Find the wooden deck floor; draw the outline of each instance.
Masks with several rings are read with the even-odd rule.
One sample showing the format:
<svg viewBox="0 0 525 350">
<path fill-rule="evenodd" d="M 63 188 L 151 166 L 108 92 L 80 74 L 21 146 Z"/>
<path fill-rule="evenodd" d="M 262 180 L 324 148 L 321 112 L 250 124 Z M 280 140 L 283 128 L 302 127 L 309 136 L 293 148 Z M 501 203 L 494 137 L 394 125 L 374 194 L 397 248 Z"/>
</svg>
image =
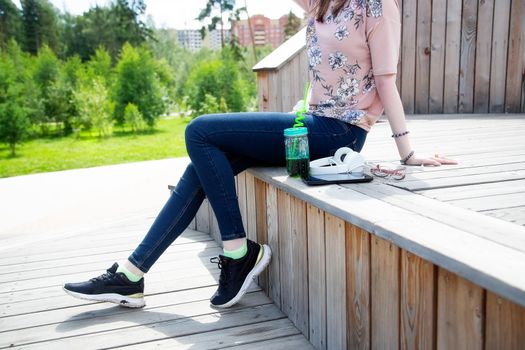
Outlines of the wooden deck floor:
<svg viewBox="0 0 525 350">
<path fill-rule="evenodd" d="M 407 177 L 401 181 L 376 179 L 376 181 L 385 182 L 392 186 L 444 202 L 520 225 L 525 225 L 525 138 L 522 133 L 525 128 L 525 115 L 499 116 L 501 115 L 477 116 L 462 115 L 451 119 L 411 119 L 408 124 L 412 146 L 418 153 L 432 155 L 436 152 L 457 160 L 460 164 L 435 167 L 407 167 Z M 389 160 L 394 164 L 399 165 L 397 153 L 388 123 L 378 123 L 370 134 L 362 153 L 368 160 L 382 162 Z"/>
<path fill-rule="evenodd" d="M 146 277 L 146 308 L 138 310 L 132 310 L 106 303 L 94 303 L 75 299 L 63 293 L 61 286 L 64 282 L 85 280 L 101 273 L 115 261 L 125 259 L 152 222 L 152 217 L 142 216 L 89 232 L 70 236 L 57 242 L 49 241 L 29 245 L 22 250 L 5 251 L 0 258 L 0 348 L 48 349 L 151 348 L 211 349 L 220 348 L 249 349 L 307 349 L 311 346 L 284 314 L 273 304 L 257 286 L 253 286 L 239 304 L 226 311 L 217 311 L 209 306 L 209 297 L 215 292 L 219 271 L 215 264 L 209 263 L 209 258 L 222 251 L 208 234 L 188 230 L 167 251 Z"/>
</svg>

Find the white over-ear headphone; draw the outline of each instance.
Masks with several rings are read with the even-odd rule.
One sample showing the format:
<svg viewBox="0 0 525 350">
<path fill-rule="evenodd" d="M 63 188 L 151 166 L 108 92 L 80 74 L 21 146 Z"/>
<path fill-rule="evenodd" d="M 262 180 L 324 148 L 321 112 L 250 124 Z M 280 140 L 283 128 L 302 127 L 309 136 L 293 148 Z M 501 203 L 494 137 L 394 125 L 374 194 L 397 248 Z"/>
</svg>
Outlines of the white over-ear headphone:
<svg viewBox="0 0 525 350">
<path fill-rule="evenodd" d="M 342 147 L 337 150 L 333 157 L 328 157 L 315 160 L 310 163 L 310 173 L 312 176 L 329 174 L 350 173 L 362 173 L 364 168 L 365 160 L 361 154 L 347 147 Z"/>
</svg>

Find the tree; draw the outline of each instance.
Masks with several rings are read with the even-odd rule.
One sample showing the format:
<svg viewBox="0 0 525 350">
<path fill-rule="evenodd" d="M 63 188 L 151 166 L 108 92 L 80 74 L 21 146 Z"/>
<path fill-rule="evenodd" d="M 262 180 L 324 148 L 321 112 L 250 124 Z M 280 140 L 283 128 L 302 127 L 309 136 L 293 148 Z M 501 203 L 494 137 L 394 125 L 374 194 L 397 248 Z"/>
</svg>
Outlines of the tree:
<svg viewBox="0 0 525 350">
<path fill-rule="evenodd" d="M 132 132 L 136 133 L 145 129 L 146 124 L 142 115 L 138 109 L 137 106 L 132 103 L 128 103 L 125 109 L 124 117 L 126 124 L 130 127 Z"/>
<path fill-rule="evenodd" d="M 284 31 L 285 35 L 285 40 L 289 39 L 291 37 L 297 33 L 300 30 L 302 23 L 301 19 L 295 15 L 292 11 L 290 11 L 287 17 L 287 23 L 286 23 Z"/>
<path fill-rule="evenodd" d="M 208 0 L 205 8 L 201 10 L 201 11 L 197 18 L 201 22 L 208 18 L 211 18 L 211 23 L 207 26 L 207 30 L 210 31 L 216 30 L 218 25 L 220 26 L 221 42 L 221 46 L 223 49 L 225 45 L 224 34 L 224 21 L 223 17 L 224 15 L 232 12 L 235 6 L 236 0 Z M 206 28 L 204 25 L 201 30 L 201 34 L 204 38 L 206 32 Z M 214 15 L 212 14 L 217 11 L 219 11 L 219 15 Z"/>
<path fill-rule="evenodd" d="M 114 99 L 116 103 L 115 114 L 116 121 L 121 125 L 124 121 L 124 111 L 129 102 L 136 105 L 149 126 L 153 127 L 158 117 L 166 111 L 166 105 L 164 99 L 163 88 L 156 71 L 156 63 L 150 52 L 143 47 L 135 48 L 129 44 L 125 44 L 122 50 L 121 57 L 116 68 L 116 83 L 114 93 Z"/>
<path fill-rule="evenodd" d="M 238 65 L 232 58 L 231 54 L 227 54 L 227 49 L 225 49 L 221 59 L 205 60 L 201 61 L 194 66 L 186 82 L 185 91 L 189 97 L 189 105 L 195 113 L 200 113 L 203 109 L 203 105 L 206 101 L 206 95 L 214 96 L 217 102 L 224 98 L 229 111 L 239 112 L 245 110 L 245 97 L 243 93 L 243 83 L 240 78 Z"/>
<path fill-rule="evenodd" d="M 0 0 L 0 48 L 5 48 L 7 44 L 11 38 L 15 39 L 19 43 L 23 41 L 22 28 L 22 23 L 20 11 L 18 9 L 11 0 Z"/>
<path fill-rule="evenodd" d="M 58 32 L 58 11 L 50 4 L 48 0 L 21 0 L 22 10 L 22 21 L 25 39 L 24 42 L 26 51 L 27 51 L 35 55 L 43 45 L 46 45 L 53 49 L 53 51 L 57 52 L 59 47 Z"/>
<path fill-rule="evenodd" d="M 30 125 L 29 112 L 24 99 L 27 92 L 26 80 L 24 74 L 23 67 L 20 68 L 16 65 L 23 60 L 21 52 L 15 42 L 11 41 L 9 44 L 8 52 L 0 52 L 0 141 L 8 144 L 10 148 L 12 157 L 16 155 L 16 145 L 20 143 L 28 134 Z"/>
<path fill-rule="evenodd" d="M 76 127 L 92 128 L 97 129 L 99 138 L 110 136 L 112 133 L 113 123 L 112 119 L 113 105 L 109 97 L 109 93 L 103 82 L 99 79 L 95 79 L 91 84 L 83 84 L 74 94 L 78 110 L 78 120 L 76 123 Z"/>
<path fill-rule="evenodd" d="M 80 16 L 72 16 L 68 14 L 64 15 L 64 33 L 65 51 L 67 55 L 78 54 L 84 62 L 96 54 L 96 50 L 102 47 L 106 49 L 114 63 L 118 60 L 118 56 L 123 45 L 127 42 L 134 46 L 140 46 L 148 40 L 154 41 L 153 31 L 142 19 L 145 13 L 146 7 L 144 0 L 114 0 L 110 5 L 105 7 L 95 6 Z"/>
<path fill-rule="evenodd" d="M 56 84 L 60 76 L 61 63 L 53 51 L 45 44 L 38 53 L 38 55 L 33 62 L 33 78 L 39 90 L 39 98 L 41 99 L 43 107 L 43 114 L 39 115 L 40 119 L 34 121 L 39 123 L 44 134 L 49 133 L 49 127 L 48 123 L 56 121 L 56 114 L 61 112 L 56 110 L 57 104 L 59 105 L 63 102 L 58 102 L 53 99 L 57 97 L 60 98 L 61 94 L 56 94 L 57 90 L 53 91 Z"/>
</svg>

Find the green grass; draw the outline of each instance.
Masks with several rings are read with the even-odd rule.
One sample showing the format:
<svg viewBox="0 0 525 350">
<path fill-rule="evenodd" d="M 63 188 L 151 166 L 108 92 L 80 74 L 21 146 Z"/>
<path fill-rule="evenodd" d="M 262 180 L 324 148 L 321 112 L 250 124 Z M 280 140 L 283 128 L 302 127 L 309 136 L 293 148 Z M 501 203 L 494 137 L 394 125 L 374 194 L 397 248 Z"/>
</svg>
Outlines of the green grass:
<svg viewBox="0 0 525 350">
<path fill-rule="evenodd" d="M 177 157 L 187 156 L 184 138 L 184 130 L 190 119 L 177 117 L 170 119 L 163 119 L 158 122 L 155 130 L 136 135 L 134 135 L 125 129 L 115 128 L 113 136 L 105 139 L 100 139 L 94 134 L 82 133 L 78 139 L 73 136 L 67 137 L 44 138 L 28 141 L 17 147 L 17 157 L 10 157 L 9 149 L 4 145 L 0 145 L 0 178 L 21 175 L 71 169 L 82 168 L 147 160 L 153 160 Z"/>
</svg>

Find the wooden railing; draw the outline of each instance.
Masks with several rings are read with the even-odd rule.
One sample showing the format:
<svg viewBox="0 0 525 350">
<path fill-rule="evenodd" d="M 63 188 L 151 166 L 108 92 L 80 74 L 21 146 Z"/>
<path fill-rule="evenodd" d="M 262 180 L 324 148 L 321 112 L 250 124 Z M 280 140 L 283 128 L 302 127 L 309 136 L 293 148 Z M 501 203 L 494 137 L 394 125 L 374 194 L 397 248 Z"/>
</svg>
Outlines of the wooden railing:
<svg viewBox="0 0 525 350">
<path fill-rule="evenodd" d="M 402 0 L 402 41 L 397 83 L 406 114 L 507 113 L 525 112 L 525 0 L 460 1 Z M 269 55 L 254 67 L 259 76 L 259 107 L 261 111 L 288 111 L 302 96 L 307 76 L 307 60 L 304 47 L 306 34 L 303 30 Z"/>
</svg>

